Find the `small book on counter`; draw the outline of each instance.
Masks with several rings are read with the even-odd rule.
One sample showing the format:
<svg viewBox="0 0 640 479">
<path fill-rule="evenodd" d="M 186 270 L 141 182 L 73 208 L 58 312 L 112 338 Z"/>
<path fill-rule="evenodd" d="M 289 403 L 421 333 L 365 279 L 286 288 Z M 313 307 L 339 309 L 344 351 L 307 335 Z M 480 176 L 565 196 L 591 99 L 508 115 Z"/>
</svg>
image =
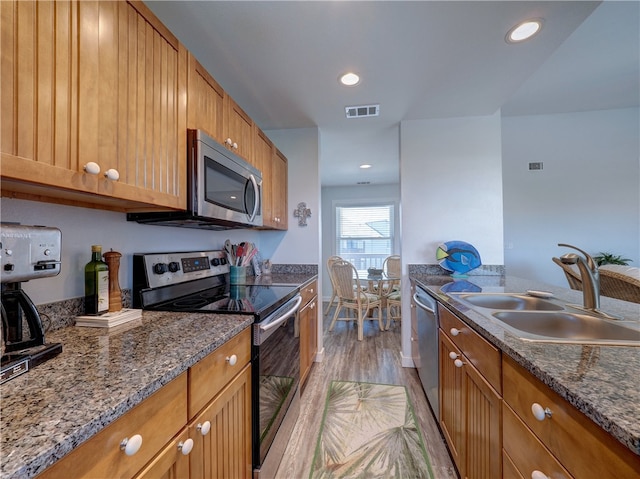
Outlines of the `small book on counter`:
<svg viewBox="0 0 640 479">
<path fill-rule="evenodd" d="M 108 328 L 117 326 L 137 319 L 141 319 L 142 315 L 142 309 L 129 309 L 125 308 L 117 312 L 110 312 L 97 316 L 84 315 L 76 317 L 75 324 L 77 326 L 91 327 Z"/>
</svg>

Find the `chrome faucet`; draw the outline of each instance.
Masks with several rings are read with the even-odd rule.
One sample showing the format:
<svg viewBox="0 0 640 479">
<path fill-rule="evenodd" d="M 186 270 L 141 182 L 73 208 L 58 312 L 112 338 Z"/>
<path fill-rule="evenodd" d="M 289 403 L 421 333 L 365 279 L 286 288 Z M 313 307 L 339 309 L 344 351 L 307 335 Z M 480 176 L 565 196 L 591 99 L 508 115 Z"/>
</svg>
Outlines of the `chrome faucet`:
<svg viewBox="0 0 640 479">
<path fill-rule="evenodd" d="M 567 244 L 560 243 L 558 246 L 572 248 L 582 253 L 585 256 L 583 257 L 574 253 L 566 253 L 559 258 L 563 264 L 571 265 L 576 264 L 580 272 L 582 285 L 584 309 L 592 311 L 599 311 L 600 305 L 600 294 L 599 273 L 598 268 L 594 260 L 589 254 L 577 247 Z"/>
</svg>

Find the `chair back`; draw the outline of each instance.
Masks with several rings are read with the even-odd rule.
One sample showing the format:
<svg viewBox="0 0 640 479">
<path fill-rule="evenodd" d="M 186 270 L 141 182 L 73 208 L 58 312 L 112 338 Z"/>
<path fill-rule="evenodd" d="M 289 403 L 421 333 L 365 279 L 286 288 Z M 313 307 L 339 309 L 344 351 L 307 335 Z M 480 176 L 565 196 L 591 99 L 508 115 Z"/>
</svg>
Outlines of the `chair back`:
<svg viewBox="0 0 640 479">
<path fill-rule="evenodd" d="M 392 255 L 384 259 L 383 266 L 383 270 L 388 277 L 393 278 L 401 278 L 401 257 L 398 255 Z"/>
<path fill-rule="evenodd" d="M 360 287 L 358 279 L 357 271 L 353 265 L 347 261 L 342 260 L 334 262 L 331 266 L 331 275 L 335 281 L 334 285 L 338 297 L 350 300 L 357 298 L 356 294 L 360 292 Z M 353 285 L 357 286 L 355 289 Z"/>
<path fill-rule="evenodd" d="M 623 266 L 607 265 L 599 268 L 600 286 L 600 295 L 610 297 L 636 303 L 640 303 L 640 276 L 637 268 L 627 267 Z"/>
<path fill-rule="evenodd" d="M 561 260 L 557 257 L 553 257 L 552 260 L 561 267 L 565 275 L 571 289 L 582 291 L 582 281 L 579 272 L 570 265 L 563 264 Z"/>
</svg>

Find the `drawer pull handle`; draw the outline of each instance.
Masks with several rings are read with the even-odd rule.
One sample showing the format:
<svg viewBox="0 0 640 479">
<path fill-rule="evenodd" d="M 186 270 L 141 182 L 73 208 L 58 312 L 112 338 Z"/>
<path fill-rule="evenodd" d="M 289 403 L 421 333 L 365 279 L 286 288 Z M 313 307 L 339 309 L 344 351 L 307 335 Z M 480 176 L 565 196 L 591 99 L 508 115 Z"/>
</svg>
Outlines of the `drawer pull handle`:
<svg viewBox="0 0 640 479">
<path fill-rule="evenodd" d="M 546 417 L 547 418 L 551 418 L 552 414 L 552 411 L 548 408 L 543 408 L 540 404 L 536 403 L 533 403 L 531 407 L 532 412 L 535 418 L 539 421 L 544 421 Z"/>
<path fill-rule="evenodd" d="M 192 451 L 194 443 L 193 439 L 190 438 L 183 442 L 179 442 L 178 447 L 177 445 L 178 450 L 183 454 L 181 455 L 187 455 Z"/>
<path fill-rule="evenodd" d="M 97 163 L 93 162 L 87 162 L 89 163 L 85 164 L 83 168 L 86 173 L 93 175 L 98 175 L 100 172 L 100 167 Z"/>
<path fill-rule="evenodd" d="M 450 330 L 450 334 L 453 336 L 458 336 L 460 334 L 460 330 L 456 328 L 451 328 Z"/>
<path fill-rule="evenodd" d="M 549 479 L 549 477 L 547 475 L 540 471 L 536 470 L 534 470 L 531 474 L 531 479 Z"/>
<path fill-rule="evenodd" d="M 196 428 L 200 433 L 203 436 L 207 435 L 210 431 L 211 425 L 210 421 L 205 421 L 205 422 L 201 424 L 199 423 L 196 427 Z"/>
<path fill-rule="evenodd" d="M 131 456 L 135 454 L 140 450 L 142 443 L 142 435 L 137 434 L 129 438 L 125 438 L 121 441 L 120 445 L 120 449 L 125 452 L 126 455 Z"/>
<path fill-rule="evenodd" d="M 235 354 L 227 357 L 226 356 L 226 361 L 228 362 L 230 366 L 234 366 L 237 362 L 237 357 Z"/>
<path fill-rule="evenodd" d="M 451 351 L 449 354 L 450 359 L 454 360 L 460 357 L 460 354 L 456 354 L 458 353 Z"/>
<path fill-rule="evenodd" d="M 464 364 L 463 360 L 457 359 L 454 361 L 454 365 L 458 368 L 461 368 Z"/>
</svg>

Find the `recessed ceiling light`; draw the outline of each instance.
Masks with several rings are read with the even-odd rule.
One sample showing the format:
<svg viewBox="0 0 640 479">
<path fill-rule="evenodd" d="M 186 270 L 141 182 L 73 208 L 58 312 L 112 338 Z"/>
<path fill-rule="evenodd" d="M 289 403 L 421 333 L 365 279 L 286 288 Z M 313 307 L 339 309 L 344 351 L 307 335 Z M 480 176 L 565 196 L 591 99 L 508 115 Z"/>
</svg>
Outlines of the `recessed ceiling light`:
<svg viewBox="0 0 640 479">
<path fill-rule="evenodd" d="M 360 165 L 360 168 L 363 169 L 367 169 L 372 167 L 372 165 L 368 164 L 364 164 Z"/>
<path fill-rule="evenodd" d="M 512 28 L 507 34 L 506 39 L 507 43 L 518 43 L 526 40 L 532 37 L 540 31 L 542 27 L 542 19 L 532 19 L 521 23 Z"/>
<path fill-rule="evenodd" d="M 348 86 L 353 86 L 357 85 L 360 81 L 360 77 L 355 73 L 352 72 L 348 72 L 340 76 L 339 80 L 343 85 Z"/>
</svg>

